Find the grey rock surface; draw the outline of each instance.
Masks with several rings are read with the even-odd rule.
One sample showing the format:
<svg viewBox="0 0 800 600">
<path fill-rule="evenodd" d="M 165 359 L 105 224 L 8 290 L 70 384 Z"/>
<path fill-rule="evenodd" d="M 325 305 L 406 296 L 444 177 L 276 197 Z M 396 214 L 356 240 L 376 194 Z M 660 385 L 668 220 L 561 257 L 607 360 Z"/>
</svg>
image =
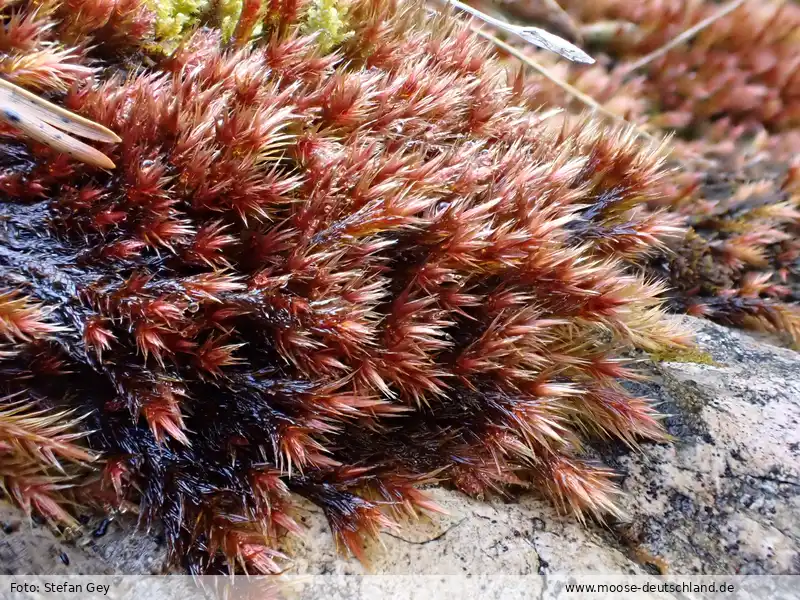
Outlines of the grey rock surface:
<svg viewBox="0 0 800 600">
<path fill-rule="evenodd" d="M 718 365 L 660 363 L 647 394 L 663 401 L 662 411 L 674 415 L 667 422 L 668 430 L 677 438 L 673 445 L 649 446 L 641 457 L 628 454 L 605 460 L 626 474 L 623 487 L 629 493 L 625 503 L 632 517 L 632 533 L 647 551 L 664 559 L 673 572 L 716 574 L 800 574 L 800 353 L 756 342 L 745 334 L 698 320 L 698 343 Z"/>
<path fill-rule="evenodd" d="M 556 514 L 547 502 L 528 494 L 512 502 L 472 500 L 446 489 L 432 489 L 430 494 L 451 514 L 422 521 L 396 534 L 383 534 L 381 544 L 371 549 L 369 572 L 386 575 L 442 576 L 523 575 L 574 572 L 622 573 L 735 574 L 800 574 L 800 354 L 757 341 L 746 334 L 694 319 L 700 347 L 710 354 L 716 365 L 665 362 L 649 367 L 652 379 L 634 390 L 662 401 L 662 412 L 668 413 L 667 427 L 676 440 L 672 444 L 644 445 L 640 453 L 614 446 L 598 448 L 599 457 L 620 472 L 628 522 L 604 527 L 595 523 L 584 526 Z M 166 548 L 156 535 L 140 533 L 126 520 L 111 523 L 105 536 L 92 536 L 93 523 L 82 540 L 64 542 L 42 527 L 29 524 L 20 514 L 5 506 L 0 511 L 6 534 L 0 527 L 0 570 L 5 573 L 162 573 Z M 310 506 L 301 517 L 309 531 L 303 539 L 287 541 L 292 574 L 364 574 L 365 566 L 338 555 L 320 511 Z M 61 553 L 68 555 L 70 565 L 64 564 Z"/>
</svg>

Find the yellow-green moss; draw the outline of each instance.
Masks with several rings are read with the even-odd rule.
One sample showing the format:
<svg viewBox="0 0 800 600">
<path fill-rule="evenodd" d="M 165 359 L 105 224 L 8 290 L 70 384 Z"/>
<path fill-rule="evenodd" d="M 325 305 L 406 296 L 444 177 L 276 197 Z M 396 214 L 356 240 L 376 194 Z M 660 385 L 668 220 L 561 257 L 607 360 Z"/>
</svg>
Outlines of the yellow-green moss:
<svg viewBox="0 0 800 600">
<path fill-rule="evenodd" d="M 656 362 L 693 363 L 714 366 L 720 366 L 709 353 L 695 348 L 680 348 L 676 349 L 670 349 L 657 352 L 653 352 L 649 354 L 651 359 Z"/>
<path fill-rule="evenodd" d="M 236 28 L 243 6 L 243 0 L 219 0 L 219 19 L 220 27 L 223 36 L 223 40 L 227 41 L 231 38 Z"/>
<path fill-rule="evenodd" d="M 346 40 L 352 33 L 347 24 L 346 0 L 312 0 L 304 14 L 300 26 L 303 34 L 317 34 L 318 43 L 323 53 L 328 52 Z M 180 40 L 187 31 L 198 24 L 200 15 L 211 7 L 211 0 L 148 0 L 156 15 L 156 36 L 159 44 L 168 48 Z M 216 17 L 224 39 L 229 40 L 234 33 L 243 8 L 243 0 L 218 0 L 216 4 L 217 12 Z M 255 35 L 262 31 L 263 27 L 260 23 L 254 30 Z"/>
<path fill-rule="evenodd" d="M 209 8 L 209 0 L 150 0 L 150 4 L 156 15 L 156 36 L 160 42 L 173 42 L 179 40 L 183 33 L 192 26 L 196 24 L 200 14 Z"/>
<path fill-rule="evenodd" d="M 339 0 L 312 0 L 305 14 L 301 28 L 302 32 L 306 34 L 317 33 L 319 46 L 323 53 L 328 52 L 346 40 L 352 33 L 347 24 L 347 14 L 345 3 Z"/>
</svg>

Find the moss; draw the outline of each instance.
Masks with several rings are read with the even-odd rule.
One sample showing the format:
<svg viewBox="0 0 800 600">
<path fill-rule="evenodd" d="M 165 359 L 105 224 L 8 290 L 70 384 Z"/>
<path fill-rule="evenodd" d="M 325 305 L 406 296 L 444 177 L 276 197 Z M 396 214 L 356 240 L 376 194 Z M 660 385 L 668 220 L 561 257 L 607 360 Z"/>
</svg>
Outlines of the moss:
<svg viewBox="0 0 800 600">
<path fill-rule="evenodd" d="M 342 0 L 313 0 L 304 15 L 300 30 L 305 34 L 317 34 L 319 45 L 323 53 L 327 53 L 352 35 L 352 31 L 348 26 L 346 19 L 347 10 Z M 177 42 L 189 29 L 198 24 L 200 15 L 211 7 L 210 0 L 148 0 L 156 15 L 156 35 L 161 45 Z M 243 0 L 219 0 L 217 4 L 218 22 L 225 41 L 229 40 L 234 33 L 243 8 Z M 262 25 L 258 25 L 253 33 L 257 34 L 262 30 Z"/>
<path fill-rule="evenodd" d="M 318 42 L 323 53 L 326 53 L 343 42 L 353 34 L 347 23 L 346 9 L 339 0 L 313 0 L 310 5 L 304 17 L 302 28 L 303 33 L 308 34 L 318 33 Z"/>
<path fill-rule="evenodd" d="M 653 361 L 658 362 L 692 363 L 713 366 L 720 366 L 709 353 L 695 348 L 678 348 L 649 353 L 649 356 Z"/>
<path fill-rule="evenodd" d="M 243 7 L 243 0 L 219 0 L 219 22 L 223 37 L 225 41 L 229 40 L 233 35 Z"/>
<path fill-rule="evenodd" d="M 198 16 L 209 7 L 209 0 L 150 0 L 150 4 L 156 14 L 156 37 L 163 42 L 177 41 L 187 29 L 197 23 Z"/>
</svg>

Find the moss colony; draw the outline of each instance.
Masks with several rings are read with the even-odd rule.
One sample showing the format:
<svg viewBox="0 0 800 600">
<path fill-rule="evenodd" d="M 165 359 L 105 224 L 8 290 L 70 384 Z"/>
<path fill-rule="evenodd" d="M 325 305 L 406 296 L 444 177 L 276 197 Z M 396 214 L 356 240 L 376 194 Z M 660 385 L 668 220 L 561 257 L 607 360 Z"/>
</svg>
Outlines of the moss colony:
<svg viewBox="0 0 800 600">
<path fill-rule="evenodd" d="M 644 131 L 673 134 L 671 161 L 675 171 L 666 178 L 658 201 L 650 206 L 665 207 L 681 217 L 689 236 L 670 245 L 674 253 L 657 259 L 651 266 L 652 272 L 670 283 L 670 308 L 722 322 L 777 333 L 795 347 L 800 346 L 800 202 L 798 190 L 800 139 L 800 78 L 796 68 L 800 47 L 800 5 L 794 2 L 749 0 L 691 38 L 632 72 L 629 67 L 694 25 L 719 13 L 721 4 L 705 0 L 602 0 L 595 2 L 562 0 L 587 44 L 592 46 L 598 65 L 588 68 L 554 62 L 550 56 L 539 54 L 536 59 L 548 64 L 556 73 L 602 103 L 606 109 L 639 125 Z M 566 106 L 570 101 L 561 90 L 543 80 L 530 80 L 525 90 L 531 106 L 554 103 Z M 512 1 L 512 7 L 529 3 Z"/>
<path fill-rule="evenodd" d="M 677 351 L 687 340 L 662 313 L 663 243 L 680 246 L 685 217 L 659 211 L 676 186 L 662 149 L 645 145 L 629 132 L 582 120 L 563 127 L 561 118 L 532 110 L 545 93 L 560 102 L 557 92 L 493 56 L 493 48 L 450 17 L 437 16 L 422 4 L 398 0 L 191 2 L 160 3 L 157 11 L 141 0 L 3 2 L 1 75 L 117 132 L 122 143 L 99 146 L 118 166 L 109 173 L 71 160 L 4 128 L 0 161 L 0 321 L 3 400 L 0 416 L 0 477 L 8 497 L 57 524 L 73 524 L 61 501 L 70 500 L 105 508 L 137 507 L 143 523 L 163 526 L 173 559 L 193 573 L 233 569 L 238 563 L 266 574 L 280 569 L 279 536 L 301 531 L 292 516 L 297 497 L 321 506 L 340 545 L 361 557 L 365 539 L 409 516 L 438 509 L 418 486 L 440 480 L 476 496 L 515 486 L 534 487 L 564 511 L 602 518 L 615 515 L 613 472 L 581 458 L 585 444 L 606 437 L 634 446 L 642 439 L 664 440 L 654 406 L 627 393 L 619 382 L 637 377 L 622 355 L 632 347 L 659 354 Z M 727 237 L 704 236 L 696 226 L 697 253 L 724 250 Z M 750 215 L 786 223 L 795 215 L 785 202 Z M 756 278 L 747 290 L 761 292 L 769 283 Z"/>
</svg>

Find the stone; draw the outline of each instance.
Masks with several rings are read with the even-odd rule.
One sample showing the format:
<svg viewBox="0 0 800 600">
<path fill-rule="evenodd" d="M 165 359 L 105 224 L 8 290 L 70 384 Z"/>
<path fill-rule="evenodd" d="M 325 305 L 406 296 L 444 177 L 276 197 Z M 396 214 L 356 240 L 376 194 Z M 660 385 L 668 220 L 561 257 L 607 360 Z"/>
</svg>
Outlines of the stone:
<svg viewBox="0 0 800 600">
<path fill-rule="evenodd" d="M 623 489 L 629 493 L 624 503 L 632 518 L 631 526 L 641 549 L 664 560 L 670 571 L 678 573 L 759 575 L 800 573 L 800 353 L 756 341 L 746 334 L 703 321 L 694 321 L 699 346 L 713 357 L 715 366 L 687 363 L 661 363 L 653 367 L 653 377 L 645 392 L 663 402 L 662 411 L 674 415 L 667 419 L 667 430 L 677 438 L 672 445 L 646 446 L 644 454 L 616 453 L 602 458 L 625 474 Z"/>
</svg>

